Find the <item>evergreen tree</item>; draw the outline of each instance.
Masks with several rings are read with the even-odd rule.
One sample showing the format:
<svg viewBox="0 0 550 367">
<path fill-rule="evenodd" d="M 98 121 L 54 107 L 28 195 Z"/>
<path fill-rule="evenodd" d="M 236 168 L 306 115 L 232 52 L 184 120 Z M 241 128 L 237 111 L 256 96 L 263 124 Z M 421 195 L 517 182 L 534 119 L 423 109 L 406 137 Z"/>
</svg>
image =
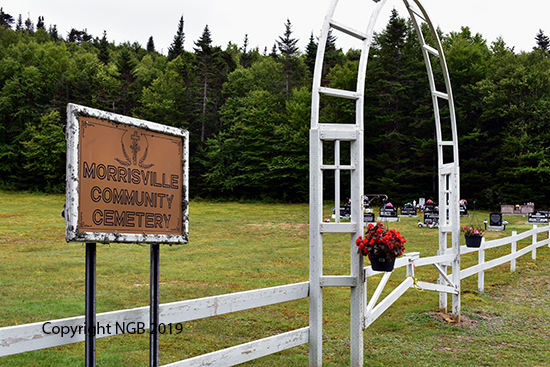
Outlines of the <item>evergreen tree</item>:
<svg viewBox="0 0 550 367">
<path fill-rule="evenodd" d="M 29 16 L 25 21 L 24 26 L 25 24 L 25 29 L 29 34 L 33 34 L 34 32 L 34 24 L 30 18 L 30 14 Z"/>
<path fill-rule="evenodd" d="M 501 127 L 497 124 L 484 122 L 481 118 L 484 107 L 480 101 L 482 97 L 481 90 L 475 86 L 487 77 L 491 61 L 491 52 L 480 33 L 472 34 L 468 27 L 462 27 L 461 32 L 452 32 L 447 36 L 443 38 L 443 43 L 452 84 L 459 140 L 461 175 L 461 195 L 465 198 L 474 198 L 484 190 L 492 186 L 491 175 L 479 175 L 480 165 L 484 166 L 483 171 L 488 172 L 494 172 L 499 164 L 495 158 L 500 148 L 498 143 Z M 483 139 L 484 144 L 479 144 L 479 139 Z"/>
<path fill-rule="evenodd" d="M 325 75 L 335 66 L 339 64 L 342 65 L 346 59 L 345 56 L 341 50 L 336 48 L 336 43 L 337 37 L 332 34 L 332 29 L 330 29 L 327 37 L 327 41 L 325 51 L 324 61 L 323 68 L 323 75 Z"/>
<path fill-rule="evenodd" d="M 156 52 L 154 43 L 153 36 L 150 36 L 148 40 L 146 48 L 148 53 L 155 52 Z"/>
<path fill-rule="evenodd" d="M 543 30 L 539 28 L 539 33 L 537 34 L 535 38 L 537 46 L 533 48 L 535 49 L 539 49 L 545 51 L 549 51 L 550 42 L 550 38 L 544 34 Z"/>
<path fill-rule="evenodd" d="M 283 66 L 283 71 L 286 83 L 285 90 L 286 97 L 289 98 L 291 90 L 301 84 L 303 78 L 304 68 L 301 68 L 301 64 L 305 66 L 299 59 L 299 50 L 297 46 L 298 39 L 292 38 L 292 26 L 290 20 L 286 19 L 284 35 L 279 37 L 277 41 L 277 47 L 281 54 L 279 59 Z"/>
<path fill-rule="evenodd" d="M 277 47 L 275 43 L 272 48 L 271 53 L 268 55 L 275 60 L 279 59 L 278 58 L 277 49 Z"/>
<path fill-rule="evenodd" d="M 368 191 L 386 193 L 398 201 L 409 200 L 406 195 L 413 191 L 417 195 L 433 196 L 437 190 L 437 161 L 434 156 L 435 148 L 435 127 L 433 123 L 433 113 L 423 58 L 411 23 L 400 17 L 394 8 L 387 26 L 381 33 L 376 35 L 370 56 L 367 78 L 365 102 L 365 119 L 366 143 L 370 148 L 371 153 L 365 157 L 367 175 L 369 176 Z M 356 89 L 354 82 L 348 90 Z M 392 192 L 387 192 L 389 187 L 393 187 Z M 337 67 L 328 75 L 334 74 Z"/>
<path fill-rule="evenodd" d="M 250 66 L 252 62 L 253 56 L 251 51 L 247 49 L 248 47 L 249 40 L 248 39 L 248 34 L 246 34 L 243 42 L 243 46 L 241 55 L 240 60 L 240 64 L 245 68 L 251 67 Z"/>
<path fill-rule="evenodd" d="M 498 155 L 490 157 L 497 162 L 493 166 L 496 172 L 491 169 L 486 173 L 487 161 L 477 161 L 478 179 L 484 175 L 493 176 L 492 182 L 484 187 L 485 191 L 476 191 L 493 208 L 500 204 L 532 201 L 541 207 L 548 207 L 550 200 L 544 183 L 550 178 L 550 122 L 545 106 L 550 105 L 550 58 L 541 58 L 538 51 L 516 55 L 510 52 L 503 55 L 493 61 L 493 65 L 486 78 L 478 84 L 482 97 L 483 113 L 481 118 L 485 126 L 495 126 L 494 130 L 486 133 L 482 130 L 477 142 L 484 148 L 486 143 L 486 136 L 495 135 L 500 138 L 497 143 Z"/>
<path fill-rule="evenodd" d="M 296 45 L 299 39 L 292 38 L 292 27 L 291 23 L 288 18 L 285 24 L 285 31 L 283 36 L 279 36 L 279 38 L 276 42 L 278 49 L 283 57 L 288 59 L 289 58 L 294 57 L 298 55 L 298 48 Z"/>
<path fill-rule="evenodd" d="M 58 33 L 57 26 L 58 25 L 52 25 L 54 26 L 50 26 L 48 32 L 50 36 L 54 42 L 60 40 L 60 37 Z"/>
<path fill-rule="evenodd" d="M 9 14 L 3 12 L 3 8 L 0 8 L 0 26 L 4 27 L 6 29 L 11 29 L 11 27 L 14 22 L 14 18 Z"/>
<path fill-rule="evenodd" d="M 136 94 L 132 87 L 135 80 L 134 73 L 137 63 L 131 52 L 129 47 L 123 47 L 119 53 L 116 62 L 117 71 L 119 72 L 120 88 L 118 99 L 118 105 L 117 110 L 119 110 L 121 114 L 125 115 L 129 114 L 130 111 L 135 102 L 135 98 Z"/>
<path fill-rule="evenodd" d="M 311 74 L 313 75 L 315 66 L 317 52 L 318 46 L 314 38 L 313 31 L 310 35 L 310 37 L 309 42 L 306 47 L 306 58 L 305 62 Z"/>
<path fill-rule="evenodd" d="M 199 134 L 201 143 L 206 142 L 207 124 L 211 124 L 215 123 L 216 117 L 215 111 L 209 111 L 216 99 L 215 93 L 213 93 L 213 86 L 219 79 L 223 66 L 223 60 L 221 57 L 221 48 L 212 46 L 212 40 L 208 25 L 206 25 L 203 31 L 201 38 L 195 42 L 195 46 L 194 50 L 196 56 L 198 76 L 198 95 L 200 95 L 200 101 L 198 104 L 200 107 L 200 132 Z"/>
<path fill-rule="evenodd" d="M 45 29 L 44 21 L 44 17 L 43 16 L 39 16 L 38 19 L 37 25 L 36 26 L 37 30 L 40 29 Z"/>
<path fill-rule="evenodd" d="M 98 57 L 101 62 L 106 65 L 109 63 L 110 59 L 109 48 L 109 44 L 107 38 L 107 33 L 104 29 L 103 35 L 98 45 L 99 51 Z"/>
<path fill-rule="evenodd" d="M 123 47 L 119 53 L 116 62 L 117 69 L 120 74 L 120 78 L 126 82 L 126 83 L 131 84 L 134 80 L 133 73 L 137 63 L 132 54 L 132 53 L 128 47 Z"/>
<path fill-rule="evenodd" d="M 76 45 L 80 45 L 83 43 L 87 42 L 91 42 L 93 38 L 90 34 L 88 34 L 86 28 L 82 31 L 77 30 L 74 28 L 72 28 L 67 37 L 67 42 L 74 43 L 78 44 Z"/>
<path fill-rule="evenodd" d="M 185 38 L 183 29 L 184 25 L 184 20 L 183 16 L 181 16 L 176 34 L 172 43 L 169 47 L 168 52 L 168 61 L 175 59 L 179 55 L 183 54 L 184 49 L 183 47 Z"/>
<path fill-rule="evenodd" d="M 22 16 L 23 15 L 19 14 L 18 19 L 16 25 L 16 30 L 18 31 L 23 30 L 23 25 Z"/>
<path fill-rule="evenodd" d="M 192 131 L 189 121 L 195 121 L 196 117 L 192 103 L 191 87 L 194 77 L 192 70 L 193 59 L 194 55 L 185 51 L 182 56 L 175 59 L 167 63 L 164 67 L 160 68 L 158 77 L 150 76 L 152 82 L 143 89 L 140 100 L 142 107 L 140 114 L 146 119 L 173 126 L 184 128 Z M 150 73 L 151 69 L 150 67 L 161 61 L 164 64 L 166 58 L 161 57 L 155 58 L 150 54 L 141 59 L 142 66 L 138 65 L 136 72 L 138 78 L 145 73 Z M 195 130 L 191 138 L 196 139 Z"/>
</svg>

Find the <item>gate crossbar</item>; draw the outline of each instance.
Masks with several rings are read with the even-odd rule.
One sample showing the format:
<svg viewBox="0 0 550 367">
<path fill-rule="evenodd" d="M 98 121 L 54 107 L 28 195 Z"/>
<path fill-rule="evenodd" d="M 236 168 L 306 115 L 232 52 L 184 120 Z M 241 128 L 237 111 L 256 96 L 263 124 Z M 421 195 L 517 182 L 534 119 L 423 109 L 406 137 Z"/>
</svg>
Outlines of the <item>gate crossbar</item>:
<svg viewBox="0 0 550 367">
<path fill-rule="evenodd" d="M 365 313 L 364 324 L 364 328 L 367 328 L 373 322 L 387 309 L 397 300 L 410 288 L 414 285 L 414 281 L 412 277 L 407 276 L 403 282 L 398 286 L 375 307 L 371 310 L 367 310 Z"/>
<path fill-rule="evenodd" d="M 407 277 L 389 294 L 377 305 L 378 300 L 392 273 L 392 272 L 385 273 L 378 284 L 365 309 L 364 324 L 365 329 L 371 324 L 402 295 L 410 288 L 418 287 L 425 290 L 455 294 L 459 293 L 458 287 L 454 286 L 448 275 L 442 269 L 439 264 L 454 259 L 455 255 L 440 255 L 423 258 L 420 258 L 418 252 L 406 254 L 404 258 L 396 259 L 395 268 L 407 266 Z M 414 267 L 423 265 L 432 265 L 436 268 L 448 285 L 430 283 L 422 281 L 417 281 L 414 277 Z M 374 271 L 370 266 L 364 268 L 366 278 L 381 273 Z M 366 289 L 364 293 L 366 299 Z"/>
</svg>

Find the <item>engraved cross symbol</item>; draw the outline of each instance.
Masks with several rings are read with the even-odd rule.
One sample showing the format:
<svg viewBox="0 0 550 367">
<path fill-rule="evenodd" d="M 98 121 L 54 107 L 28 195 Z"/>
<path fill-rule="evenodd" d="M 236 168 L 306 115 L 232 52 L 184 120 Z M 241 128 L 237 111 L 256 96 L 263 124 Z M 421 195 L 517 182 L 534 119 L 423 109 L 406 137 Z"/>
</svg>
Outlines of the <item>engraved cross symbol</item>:
<svg viewBox="0 0 550 367">
<path fill-rule="evenodd" d="M 140 139 L 140 137 L 137 131 L 135 131 L 133 135 L 131 137 L 132 141 L 133 141 L 131 146 L 130 147 L 131 150 L 133 154 L 133 164 L 136 165 L 137 163 L 137 155 L 138 153 L 141 149 L 138 142 Z"/>
</svg>

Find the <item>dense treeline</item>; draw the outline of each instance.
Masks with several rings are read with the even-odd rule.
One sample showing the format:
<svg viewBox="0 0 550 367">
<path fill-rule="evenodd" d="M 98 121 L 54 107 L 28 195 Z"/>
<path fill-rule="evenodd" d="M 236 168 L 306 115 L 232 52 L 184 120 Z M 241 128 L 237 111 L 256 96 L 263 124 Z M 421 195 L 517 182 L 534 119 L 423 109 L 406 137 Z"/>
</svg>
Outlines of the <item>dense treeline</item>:
<svg viewBox="0 0 550 367">
<path fill-rule="evenodd" d="M 167 57 L 156 52 L 152 36 L 144 49 L 139 43 L 116 45 L 108 40 L 106 31 L 99 38 L 73 28 L 64 39 L 53 26 L 46 30 L 42 16 L 36 26 L 30 21 L 17 20 L 2 11 L 0 18 L 0 185 L 5 188 L 60 192 L 64 190 L 65 156 L 64 127 L 66 105 L 70 102 L 188 129 L 191 134 L 191 167 L 190 190 L 192 197 L 234 199 L 306 201 L 308 197 L 308 147 L 312 74 L 318 44 L 312 34 L 304 51 L 297 48 L 290 20 L 285 23 L 271 50 L 249 49 L 247 35 L 241 46 L 231 43 L 224 49 L 215 45 L 207 25 L 201 37 L 185 48 L 184 18 L 181 18 Z M 543 186 L 550 174 L 550 72 L 549 41 L 542 31 L 535 38 L 533 52 L 515 54 L 501 38 L 488 45 L 482 36 L 464 28 L 459 32 L 441 33 L 453 86 L 460 139 L 461 197 L 477 201 L 479 206 L 492 208 L 501 203 L 535 202 L 537 207 L 550 206 L 550 197 Z M 376 35 L 368 66 L 365 105 L 365 193 L 387 193 L 391 200 L 400 204 L 422 196 L 435 198 L 437 191 L 437 164 L 434 120 L 424 62 L 412 25 L 394 11 L 384 31 Z M 355 89 L 359 51 L 351 50 L 346 53 L 337 48 L 337 37 L 330 35 L 322 83 L 333 88 Z M 351 102 L 326 98 L 322 101 L 321 122 L 353 122 L 354 106 Z"/>
</svg>

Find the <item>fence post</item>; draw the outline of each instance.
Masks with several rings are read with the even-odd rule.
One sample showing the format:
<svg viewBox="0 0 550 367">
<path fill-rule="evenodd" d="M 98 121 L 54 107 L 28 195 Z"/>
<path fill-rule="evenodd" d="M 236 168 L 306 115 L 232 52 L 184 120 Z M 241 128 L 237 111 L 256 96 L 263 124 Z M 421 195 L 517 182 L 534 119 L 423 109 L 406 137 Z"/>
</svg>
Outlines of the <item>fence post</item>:
<svg viewBox="0 0 550 367">
<path fill-rule="evenodd" d="M 350 296 L 350 365 L 355 366 L 363 366 L 364 362 L 364 349 L 363 330 L 364 318 L 363 291 L 362 282 L 364 274 L 363 256 L 358 253 L 356 243 L 357 238 L 364 235 L 363 200 L 364 178 L 364 150 L 363 129 L 356 129 L 357 140 L 351 142 L 351 162 L 358 168 L 351 172 L 351 180 L 352 194 L 351 192 L 352 206 L 351 210 L 353 219 L 357 227 L 357 233 L 351 235 L 350 252 L 350 265 L 351 263 L 350 275 L 356 279 L 357 283 L 355 287 L 351 287 Z"/>
<path fill-rule="evenodd" d="M 323 181 L 320 167 L 322 163 L 323 155 L 323 149 L 319 131 L 316 127 L 310 130 L 310 233 L 309 256 L 310 262 L 309 267 L 310 280 L 309 303 L 309 367 L 318 367 L 322 366 L 322 340 L 323 322 L 322 318 L 323 308 L 323 294 L 320 282 L 323 271 L 323 238 L 319 228 L 320 224 L 323 220 L 322 216 L 323 202 Z M 340 213 L 335 213 L 337 217 Z"/>
<path fill-rule="evenodd" d="M 512 231 L 511 251 L 512 254 L 515 254 L 517 250 L 517 242 L 515 239 L 517 235 L 517 231 Z M 511 272 L 515 272 L 516 268 L 516 258 L 514 257 L 511 261 L 511 266 L 510 270 Z"/>
<path fill-rule="evenodd" d="M 535 260 L 536 260 L 536 256 L 537 256 L 536 252 L 537 252 L 536 248 L 537 238 L 537 233 L 534 233 L 532 237 L 532 243 L 533 247 L 532 252 L 532 259 Z M 533 225 L 533 229 L 537 229 L 538 227 L 537 225 Z"/>
<path fill-rule="evenodd" d="M 485 254 L 484 245 L 485 239 L 483 236 L 481 246 L 478 252 L 478 263 L 481 267 L 484 264 L 485 260 Z M 478 289 L 479 293 L 484 292 L 484 271 L 483 269 L 478 272 Z"/>
</svg>

